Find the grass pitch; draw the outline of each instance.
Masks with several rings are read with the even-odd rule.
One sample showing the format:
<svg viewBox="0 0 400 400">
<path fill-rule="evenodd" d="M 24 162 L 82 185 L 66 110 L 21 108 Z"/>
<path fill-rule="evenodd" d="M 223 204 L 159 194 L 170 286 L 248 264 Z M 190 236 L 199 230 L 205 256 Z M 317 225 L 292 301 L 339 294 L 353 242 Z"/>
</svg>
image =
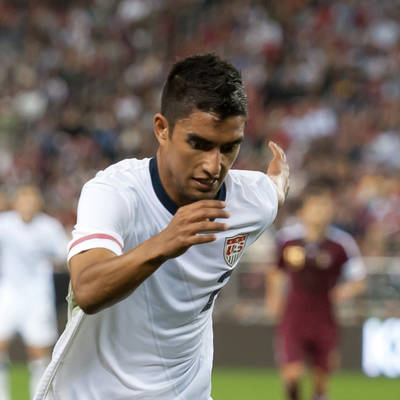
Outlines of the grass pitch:
<svg viewBox="0 0 400 400">
<path fill-rule="evenodd" d="M 258 369 L 247 369 L 215 368 L 213 375 L 213 400 L 284 400 L 279 378 L 276 370 Z M 367 378 L 362 373 L 341 371 L 333 375 L 330 387 L 330 400 L 400 400 L 400 383 L 398 379 L 381 378 Z M 24 365 L 17 365 L 12 368 L 11 378 L 12 392 L 12 400 L 28 400 L 28 371 Z M 311 399 L 310 379 L 306 376 L 302 388 L 303 400 Z"/>
<path fill-rule="evenodd" d="M 29 400 L 29 378 L 28 371 L 25 365 L 19 365 L 13 365 L 11 372 L 11 395 L 12 393 L 11 400 Z"/>
<path fill-rule="evenodd" d="M 230 369 L 215 368 L 213 376 L 213 396 L 215 400 L 283 400 L 285 399 L 278 374 L 276 370 L 250 369 Z M 398 379 L 391 379 L 382 377 L 376 378 L 368 378 L 360 372 L 341 371 L 334 374 L 330 383 L 330 387 L 329 400 L 400 400 L 400 383 Z M 301 389 L 302 396 L 301 399 L 307 400 L 311 400 L 311 386 L 309 377 L 305 376 Z"/>
</svg>

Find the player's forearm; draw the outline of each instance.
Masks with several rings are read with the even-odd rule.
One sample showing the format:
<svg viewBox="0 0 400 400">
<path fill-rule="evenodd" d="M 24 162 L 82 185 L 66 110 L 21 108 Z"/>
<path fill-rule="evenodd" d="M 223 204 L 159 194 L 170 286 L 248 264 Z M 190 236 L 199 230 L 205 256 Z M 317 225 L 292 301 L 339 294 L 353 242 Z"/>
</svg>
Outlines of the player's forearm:
<svg viewBox="0 0 400 400">
<path fill-rule="evenodd" d="M 284 302 L 282 296 L 276 293 L 272 294 L 272 293 L 266 297 L 265 302 L 265 307 L 266 315 L 271 319 L 275 321 L 279 318 L 282 312 Z"/>
<path fill-rule="evenodd" d="M 283 273 L 276 268 L 274 268 L 267 274 L 266 281 L 266 293 L 265 302 L 266 312 L 269 317 L 274 320 L 278 319 L 282 312 L 284 304 L 284 295 L 283 295 L 286 278 Z"/>
<path fill-rule="evenodd" d="M 334 301 L 338 302 L 347 300 L 355 297 L 359 295 L 365 291 L 366 287 L 366 283 L 365 279 L 356 281 L 343 283 L 334 288 L 332 293 L 332 297 Z"/>
<path fill-rule="evenodd" d="M 88 313 L 94 313 L 125 298 L 156 270 L 168 259 L 177 257 L 185 252 L 190 246 L 212 242 L 216 239 L 216 234 L 210 232 L 223 231 L 227 230 L 227 224 L 213 220 L 219 218 L 229 218 L 229 213 L 224 210 L 226 203 L 216 200 L 201 200 L 179 208 L 171 221 L 165 229 L 125 254 L 120 256 L 115 256 L 111 251 L 104 249 L 92 249 L 74 256 L 70 261 L 71 281 L 76 301 L 83 310 Z"/>
<path fill-rule="evenodd" d="M 155 271 L 157 270 L 166 259 L 159 250 L 157 252 L 157 238 L 155 237 L 145 242 L 123 255 L 110 257 L 86 266 L 80 273 L 75 276 L 71 276 L 71 280 L 75 298 L 81 309 L 88 314 L 92 314 L 112 305 L 128 296 L 147 278 Z"/>
</svg>

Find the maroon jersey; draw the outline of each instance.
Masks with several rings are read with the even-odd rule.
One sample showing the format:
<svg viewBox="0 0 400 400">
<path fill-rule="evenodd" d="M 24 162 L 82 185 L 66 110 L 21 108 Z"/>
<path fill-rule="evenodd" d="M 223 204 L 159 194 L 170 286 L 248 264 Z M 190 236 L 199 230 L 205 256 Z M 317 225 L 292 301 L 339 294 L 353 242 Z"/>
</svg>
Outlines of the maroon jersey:
<svg viewBox="0 0 400 400">
<path fill-rule="evenodd" d="M 329 294 L 342 275 L 347 279 L 359 279 L 364 275 L 364 270 L 357 245 L 350 235 L 334 227 L 329 227 L 323 240 L 318 243 L 306 243 L 304 239 L 304 228 L 299 224 L 292 227 L 285 228 L 278 233 L 278 266 L 288 273 L 290 283 L 287 301 L 281 325 L 289 324 L 292 328 L 307 331 L 322 325 L 335 326 L 335 320 Z"/>
<path fill-rule="evenodd" d="M 346 279 L 360 279 L 364 277 L 365 271 L 357 246 L 351 236 L 336 228 L 330 227 L 327 231 L 324 239 L 318 243 L 306 243 L 304 239 L 304 228 L 299 225 L 281 230 L 278 235 L 278 266 L 288 273 L 290 283 L 283 317 L 278 329 L 276 341 L 277 361 L 282 364 L 309 359 L 313 364 L 327 371 L 331 369 L 331 353 L 337 347 L 338 332 L 329 295 L 331 290 L 342 276 Z"/>
</svg>

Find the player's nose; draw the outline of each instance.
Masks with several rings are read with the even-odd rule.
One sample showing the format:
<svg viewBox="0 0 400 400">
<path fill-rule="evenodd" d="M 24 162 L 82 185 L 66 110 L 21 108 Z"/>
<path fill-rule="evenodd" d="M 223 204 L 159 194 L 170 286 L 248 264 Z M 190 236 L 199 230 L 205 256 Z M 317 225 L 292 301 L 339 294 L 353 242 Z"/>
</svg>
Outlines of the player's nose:
<svg viewBox="0 0 400 400">
<path fill-rule="evenodd" d="M 218 178 L 221 170 L 221 165 L 222 159 L 220 150 L 218 148 L 214 148 L 214 149 L 204 153 L 203 168 L 206 173 L 210 176 L 215 177 L 213 178 Z"/>
</svg>

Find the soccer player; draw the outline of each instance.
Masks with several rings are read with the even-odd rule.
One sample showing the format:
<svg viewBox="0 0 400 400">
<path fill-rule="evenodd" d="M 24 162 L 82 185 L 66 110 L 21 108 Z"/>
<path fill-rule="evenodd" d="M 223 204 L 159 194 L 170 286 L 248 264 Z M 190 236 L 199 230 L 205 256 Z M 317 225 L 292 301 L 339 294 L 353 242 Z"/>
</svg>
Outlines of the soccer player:
<svg viewBox="0 0 400 400">
<path fill-rule="evenodd" d="M 42 204 L 42 197 L 38 188 L 34 186 L 22 186 L 16 191 L 13 201 L 13 210 L 2 212 L 0 216 L 0 400 L 6 400 L 10 399 L 8 384 L 8 357 L 7 352 L 9 343 L 14 334 L 19 333 L 25 343 L 29 360 L 30 382 L 30 388 L 32 397 L 41 376 L 50 360 L 50 348 L 55 342 L 58 335 L 56 321 L 54 290 L 52 278 L 53 263 L 65 263 L 66 250 L 68 241 L 62 226 L 57 220 L 41 212 Z"/>
<path fill-rule="evenodd" d="M 70 295 L 70 317 L 66 329 L 55 348 L 52 361 L 42 379 L 36 399 L 79 400 L 121 399 L 172 400 L 210 400 L 213 350 L 212 313 L 215 298 L 228 279 L 243 253 L 274 220 L 279 204 L 283 203 L 288 187 L 288 168 L 283 151 L 274 143 L 269 144 L 274 156 L 266 172 L 230 170 L 238 154 L 243 137 L 247 113 L 246 97 L 239 72 L 229 63 L 212 54 L 189 57 L 175 64 L 169 74 L 162 93 L 161 112 L 154 115 L 154 131 L 159 146 L 153 159 L 127 159 L 108 168 L 84 185 L 79 201 L 77 221 L 69 249 L 69 263 L 72 291 Z"/>
<path fill-rule="evenodd" d="M 338 340 L 338 328 L 334 315 L 333 304 L 353 297 L 361 293 L 365 287 L 365 269 L 357 245 L 350 235 L 330 225 L 334 215 L 333 182 L 326 178 L 318 178 L 306 188 L 298 215 L 299 223 L 294 226 L 284 227 L 277 235 L 278 246 L 276 267 L 268 275 L 267 300 L 268 313 L 280 317 L 276 340 L 276 353 L 288 399 L 296 400 L 300 398 L 299 383 L 307 361 L 311 363 L 313 371 L 314 400 L 327 400 L 327 379 L 332 369 L 338 362 L 337 344 Z"/>
</svg>

